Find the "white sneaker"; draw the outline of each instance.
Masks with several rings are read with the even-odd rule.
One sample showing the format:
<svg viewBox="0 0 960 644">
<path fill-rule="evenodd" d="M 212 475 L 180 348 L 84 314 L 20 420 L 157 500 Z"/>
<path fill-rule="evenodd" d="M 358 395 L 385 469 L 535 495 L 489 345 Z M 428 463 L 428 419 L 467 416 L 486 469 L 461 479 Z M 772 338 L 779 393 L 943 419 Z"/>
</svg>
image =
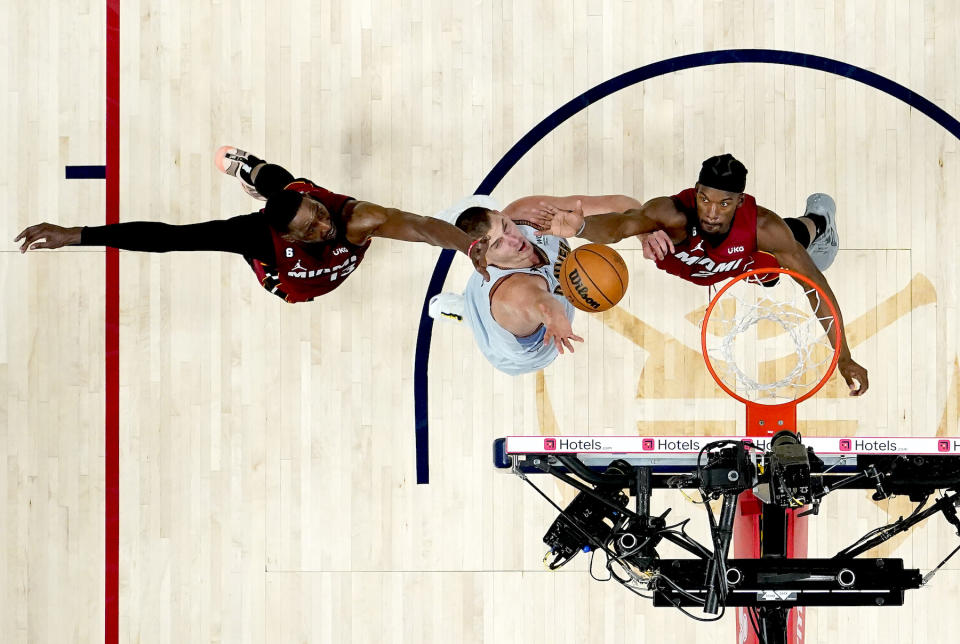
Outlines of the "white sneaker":
<svg viewBox="0 0 960 644">
<path fill-rule="evenodd" d="M 225 174 L 236 177 L 240 182 L 242 187 L 247 194 L 254 198 L 266 202 L 266 198 L 259 194 L 254 186 L 243 179 L 240 173 L 240 168 L 244 169 L 248 176 L 253 169 L 249 162 L 247 152 L 236 148 L 232 146 L 222 146 L 216 150 L 214 159 L 216 167 Z"/>
<path fill-rule="evenodd" d="M 428 310 L 430 317 L 436 320 L 444 320 L 461 324 L 464 320 L 465 303 L 463 294 L 444 292 L 432 297 L 430 301 Z"/>
<path fill-rule="evenodd" d="M 830 196 L 822 193 L 814 193 L 807 198 L 805 215 L 811 213 L 824 216 L 826 220 L 826 228 L 817 238 L 813 240 L 807 248 L 807 252 L 819 270 L 823 273 L 833 263 L 839 248 L 839 238 L 836 223 L 836 204 Z"/>
<path fill-rule="evenodd" d="M 469 195 L 460 200 L 448 208 L 433 215 L 433 217 L 446 221 L 453 226 L 460 214 L 470 207 L 478 206 L 493 210 L 500 210 L 499 206 L 491 196 L 487 195 Z"/>
</svg>

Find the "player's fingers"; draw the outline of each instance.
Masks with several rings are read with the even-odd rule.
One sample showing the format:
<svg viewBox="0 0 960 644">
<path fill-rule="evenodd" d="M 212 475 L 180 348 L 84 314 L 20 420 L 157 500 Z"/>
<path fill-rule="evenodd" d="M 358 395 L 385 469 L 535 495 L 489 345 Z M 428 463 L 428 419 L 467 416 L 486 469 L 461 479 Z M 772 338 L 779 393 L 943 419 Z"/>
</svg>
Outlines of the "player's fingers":
<svg viewBox="0 0 960 644">
<path fill-rule="evenodd" d="M 855 380 L 859 383 L 859 387 L 855 391 L 852 388 L 851 395 L 855 396 L 859 396 L 866 392 L 869 386 L 866 370 L 862 368 L 856 372 L 854 376 Z"/>
<path fill-rule="evenodd" d="M 541 224 L 546 223 L 552 220 L 552 215 L 548 212 L 544 210 L 531 209 L 529 213 L 526 215 L 528 219 L 536 223 L 540 223 Z"/>
<path fill-rule="evenodd" d="M 840 372 L 847 384 L 850 391 L 850 396 L 859 396 L 867 389 L 866 376 L 866 372 L 862 368 L 849 367 Z"/>
<path fill-rule="evenodd" d="M 650 242 L 652 252 L 658 260 L 663 258 L 665 251 L 662 241 L 656 238 L 652 238 Z"/>
<path fill-rule="evenodd" d="M 650 255 L 649 259 L 654 259 L 658 260 L 663 258 L 663 251 L 661 246 L 659 240 L 653 238 L 649 238 Z"/>
<path fill-rule="evenodd" d="M 555 215 L 557 213 L 557 209 L 552 205 L 544 202 L 540 202 L 539 204 L 543 212 L 545 212 L 551 215 Z"/>
<path fill-rule="evenodd" d="M 654 245 L 652 241 L 648 239 L 645 239 L 642 245 L 643 255 L 644 259 L 653 260 L 657 258 L 657 254 Z"/>
<path fill-rule="evenodd" d="M 585 342 L 583 338 L 575 334 L 571 333 L 570 336 L 571 339 L 581 342 Z"/>
<path fill-rule="evenodd" d="M 657 236 L 657 240 L 658 246 L 661 252 L 661 257 L 667 253 L 671 246 L 670 239 L 663 236 Z"/>
<path fill-rule="evenodd" d="M 32 246 L 40 236 L 34 232 L 30 232 L 24 236 L 23 242 L 20 248 L 21 254 L 32 248 Z"/>
<path fill-rule="evenodd" d="M 22 230 L 13 241 L 16 242 L 25 237 L 29 228 Z"/>
<path fill-rule="evenodd" d="M 569 339 L 565 338 L 564 337 L 563 342 L 564 346 L 566 347 L 568 351 L 572 353 L 574 352 L 574 348 L 572 344 Z"/>
</svg>

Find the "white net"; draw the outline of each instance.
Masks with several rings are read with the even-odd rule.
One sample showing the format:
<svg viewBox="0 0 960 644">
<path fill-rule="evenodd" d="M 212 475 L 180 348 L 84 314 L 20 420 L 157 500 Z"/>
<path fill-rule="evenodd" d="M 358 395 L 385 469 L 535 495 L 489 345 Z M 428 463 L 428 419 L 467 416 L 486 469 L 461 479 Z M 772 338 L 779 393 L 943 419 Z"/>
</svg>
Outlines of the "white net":
<svg viewBox="0 0 960 644">
<path fill-rule="evenodd" d="M 820 307 L 822 296 L 812 285 L 802 284 L 787 275 L 781 275 L 776 286 L 766 287 L 743 280 L 737 281 L 720 296 L 705 324 L 707 358 L 723 384 L 740 396 L 752 402 L 775 404 L 796 400 L 815 388 L 832 362 L 834 351 L 830 340 L 834 333 L 835 321 L 826 303 Z M 815 312 L 818 308 L 825 314 L 819 318 Z"/>
</svg>

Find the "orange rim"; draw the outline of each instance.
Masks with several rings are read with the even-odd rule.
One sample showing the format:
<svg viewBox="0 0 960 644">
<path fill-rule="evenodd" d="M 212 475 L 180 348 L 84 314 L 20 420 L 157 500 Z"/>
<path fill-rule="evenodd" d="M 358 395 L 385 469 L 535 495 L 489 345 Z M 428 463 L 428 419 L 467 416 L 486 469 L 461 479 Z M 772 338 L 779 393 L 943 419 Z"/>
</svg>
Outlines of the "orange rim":
<svg viewBox="0 0 960 644">
<path fill-rule="evenodd" d="M 796 405 L 808 399 L 820 390 L 833 374 L 839 359 L 839 352 L 842 340 L 842 331 L 840 327 L 838 312 L 832 301 L 820 287 L 807 277 L 789 269 L 779 268 L 771 268 L 755 269 L 744 273 L 731 280 L 719 290 L 717 294 L 712 298 L 706 310 L 701 329 L 701 348 L 705 364 L 714 380 L 727 394 L 743 403 L 749 407 L 756 406 L 770 409 L 785 408 Z M 772 273 L 778 273 L 788 275 L 796 280 L 813 288 L 827 304 L 834 321 L 835 340 L 833 357 L 829 366 L 820 380 L 813 388 L 795 400 L 785 402 L 772 405 L 767 405 L 746 399 L 729 388 L 716 373 L 713 367 L 707 351 L 707 329 L 708 321 L 714 307 L 726 291 L 739 281 L 746 280 L 753 276 L 766 275 Z"/>
</svg>

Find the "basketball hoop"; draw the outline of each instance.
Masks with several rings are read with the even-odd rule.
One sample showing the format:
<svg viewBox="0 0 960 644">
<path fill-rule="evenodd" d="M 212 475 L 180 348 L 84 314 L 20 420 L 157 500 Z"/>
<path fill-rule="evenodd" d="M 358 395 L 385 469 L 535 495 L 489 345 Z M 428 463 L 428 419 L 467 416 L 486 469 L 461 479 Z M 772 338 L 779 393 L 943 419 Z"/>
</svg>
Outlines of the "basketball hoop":
<svg viewBox="0 0 960 644">
<path fill-rule="evenodd" d="M 768 436 L 782 430 L 797 431 L 796 406 L 816 393 L 829 379 L 838 363 L 841 331 L 835 306 L 820 287 L 808 278 L 794 271 L 781 268 L 765 268 L 747 272 L 730 281 L 711 299 L 701 326 L 701 343 L 704 360 L 709 371 L 722 390 L 746 405 L 746 436 Z M 774 273 L 789 275 L 793 280 L 776 280 L 775 286 L 759 286 L 761 280 L 769 283 Z M 816 315 L 821 303 L 826 303 L 829 314 L 820 318 Z"/>
</svg>

